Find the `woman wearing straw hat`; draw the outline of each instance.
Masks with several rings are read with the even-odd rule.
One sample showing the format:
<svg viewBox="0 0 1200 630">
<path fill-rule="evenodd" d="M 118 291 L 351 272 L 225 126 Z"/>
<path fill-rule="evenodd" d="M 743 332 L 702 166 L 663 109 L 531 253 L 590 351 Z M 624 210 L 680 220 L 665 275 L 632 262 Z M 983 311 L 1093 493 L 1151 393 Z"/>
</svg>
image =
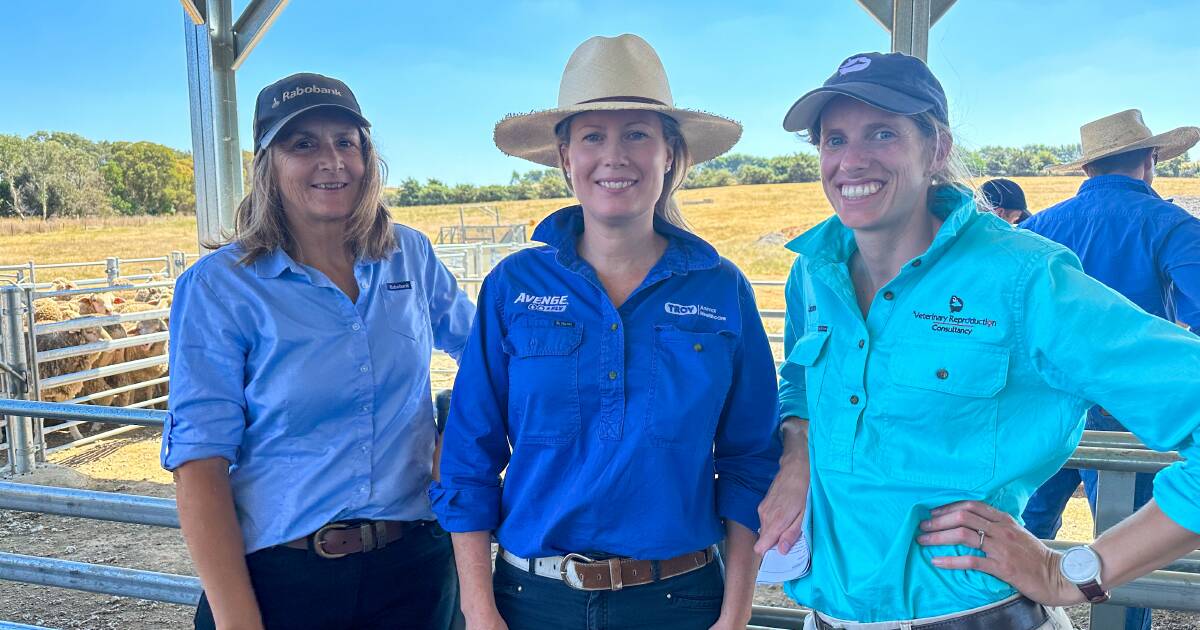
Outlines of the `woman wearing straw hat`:
<svg viewBox="0 0 1200 630">
<path fill-rule="evenodd" d="M 427 496 L 436 434 L 429 381 L 430 350 L 435 346 L 457 357 L 465 343 L 474 309 L 420 232 L 393 223 L 380 197 L 384 169 L 356 99 L 344 82 L 316 74 L 296 74 L 262 89 L 255 108 L 255 156 L 251 191 L 238 207 L 232 242 L 201 259 L 178 279 L 171 319 L 171 415 L 163 434 L 162 465 L 175 473 L 180 524 L 205 591 L 195 617 L 196 628 L 340 629 L 397 628 L 447 629 L 454 611 L 456 586 L 450 541 L 434 522 Z"/>
<path fill-rule="evenodd" d="M 512 255 L 495 268 L 482 284 L 478 312 L 453 397 L 438 481 L 431 490 L 435 513 L 452 534 L 469 628 L 735 628 L 749 621 L 757 560 L 752 548 L 758 526 L 756 509 L 777 466 L 775 377 L 771 352 L 748 280 L 706 242 L 685 229 L 672 197 L 690 166 L 726 152 L 740 138 L 740 125 L 724 118 L 674 107 L 664 70 L 653 48 L 634 35 L 589 38 L 572 54 L 562 77 L 558 109 L 507 118 L 496 125 L 495 140 L 501 151 L 546 165 L 560 166 L 580 204 L 559 210 L 540 223 L 533 237 L 547 245 Z M 489 541 L 493 531 L 501 547 L 493 579 Z M 725 539 L 724 580 L 713 545 Z"/>
<path fill-rule="evenodd" d="M 1156 502 L 1089 544 L 1059 554 L 1025 531 L 1017 519 L 1031 492 L 1066 461 L 1083 431 L 1085 411 L 1093 400 L 1116 413 L 1150 446 L 1200 458 L 1200 340 L 1134 306 L 1087 275 L 1067 249 L 978 211 L 955 156 L 944 91 L 923 61 L 901 54 L 865 53 L 848 58 L 822 86 L 803 96 L 785 116 L 785 129 L 806 132 L 819 150 L 823 190 L 837 214 L 787 245 L 799 254 L 786 287 L 787 317 L 780 397 L 785 446 L 779 475 L 763 505 L 759 549 L 791 546 L 809 502 L 811 572 L 785 586 L 791 597 L 813 609 L 807 629 L 1069 629 L 1069 622 L 1060 606 L 1107 599 L 1107 591 L 1200 546 L 1200 467 L 1179 463 L 1160 472 Z"/>
</svg>

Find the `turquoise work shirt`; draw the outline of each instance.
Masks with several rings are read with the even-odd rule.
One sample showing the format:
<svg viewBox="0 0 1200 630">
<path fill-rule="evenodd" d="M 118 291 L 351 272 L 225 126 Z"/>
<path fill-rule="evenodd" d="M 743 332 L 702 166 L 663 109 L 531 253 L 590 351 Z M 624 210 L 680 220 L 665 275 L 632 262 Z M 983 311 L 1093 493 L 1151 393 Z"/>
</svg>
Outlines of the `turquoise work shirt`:
<svg viewBox="0 0 1200 630">
<path fill-rule="evenodd" d="M 1064 247 L 976 210 L 970 195 L 942 186 L 931 193 L 930 210 L 945 220 L 927 251 L 910 261 L 874 297 L 865 322 L 857 303 L 847 264 L 856 247 L 853 233 L 834 216 L 787 244 L 798 256 L 787 283 L 786 361 L 781 368 L 781 416 L 810 419 L 812 573 L 784 587 L 795 600 L 834 617 L 868 622 L 938 616 L 996 602 L 1016 593 L 1009 584 L 979 571 L 938 569 L 930 561 L 935 556 L 981 553 L 967 546 L 920 547 L 919 524 L 934 508 L 958 500 L 979 500 L 1018 518 L 1032 492 L 1066 462 L 1082 435 L 1085 410 L 1095 402 L 1108 409 L 1152 449 L 1177 450 L 1186 459 L 1158 473 L 1154 493 L 1162 510 L 1181 526 L 1200 533 L 1200 340 L 1177 326 L 1150 315 L 1084 273 L 1076 256 Z"/>
</svg>

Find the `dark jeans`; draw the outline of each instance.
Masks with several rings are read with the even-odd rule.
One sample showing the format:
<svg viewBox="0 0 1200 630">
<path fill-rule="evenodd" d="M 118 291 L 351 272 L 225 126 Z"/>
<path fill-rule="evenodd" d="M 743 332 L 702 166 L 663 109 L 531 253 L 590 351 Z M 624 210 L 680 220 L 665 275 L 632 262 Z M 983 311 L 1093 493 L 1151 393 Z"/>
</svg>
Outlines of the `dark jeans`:
<svg viewBox="0 0 1200 630">
<path fill-rule="evenodd" d="M 719 563 L 713 562 L 701 569 L 665 580 L 626 588 L 619 591 L 585 591 L 575 590 L 561 581 L 536 575 L 516 568 L 501 559 L 497 559 L 493 583 L 498 610 L 511 630 L 631 630 L 642 629 L 665 630 L 707 630 L 719 617 L 723 595 L 724 581 Z"/>
<path fill-rule="evenodd" d="M 322 559 L 310 551 L 279 547 L 257 551 L 245 557 L 266 630 L 446 630 L 457 607 L 457 580 L 449 536 L 433 522 L 411 530 L 401 539 L 377 551 L 353 554 L 337 559 Z M 202 596 L 195 615 L 195 629 L 214 630 L 215 626 L 207 598 Z"/>
<path fill-rule="evenodd" d="M 1031 497 L 1022 515 L 1026 529 L 1041 539 L 1054 539 L 1062 524 L 1062 514 L 1071 496 L 1082 482 L 1094 518 L 1096 511 L 1097 471 L 1086 469 L 1072 469 L 1064 468 L 1039 487 Z M 1154 475 L 1149 473 L 1137 473 L 1135 478 L 1134 505 L 1135 510 L 1146 504 L 1152 497 Z M 1093 430 L 1127 431 L 1113 416 L 1102 415 L 1094 408 L 1088 411 L 1086 429 Z M 1143 608 L 1129 608 L 1126 612 L 1125 630 L 1151 630 L 1151 610 Z"/>
</svg>

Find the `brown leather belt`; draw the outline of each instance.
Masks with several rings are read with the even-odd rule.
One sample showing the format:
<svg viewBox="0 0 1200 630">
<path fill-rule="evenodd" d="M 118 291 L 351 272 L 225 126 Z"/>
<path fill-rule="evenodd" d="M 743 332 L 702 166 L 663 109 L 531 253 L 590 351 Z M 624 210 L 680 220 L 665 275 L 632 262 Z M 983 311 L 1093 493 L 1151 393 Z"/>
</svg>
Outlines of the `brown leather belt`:
<svg viewBox="0 0 1200 630">
<path fill-rule="evenodd" d="M 715 558 L 714 548 L 710 548 L 688 553 L 668 559 L 655 561 L 618 558 L 595 560 L 580 554 L 529 559 L 522 558 L 502 548 L 499 556 L 505 561 L 522 570 L 562 581 L 573 588 L 588 591 L 609 590 L 616 591 L 626 587 L 640 585 L 677 576 L 697 570 L 710 564 Z"/>
<path fill-rule="evenodd" d="M 1044 607 L 1025 597 L 1020 597 L 1008 603 L 971 614 L 944 620 L 912 625 L 912 630 L 1025 630 L 1039 628 L 1049 619 Z M 813 614 L 817 630 L 840 630 L 843 626 L 828 623 L 817 614 Z"/>
<path fill-rule="evenodd" d="M 281 546 L 297 549 L 311 550 L 321 558 L 333 559 L 356 553 L 374 551 L 400 539 L 410 530 L 425 524 L 425 521 L 349 521 L 347 522 L 334 522 L 327 524 L 308 536 L 285 543 Z"/>
</svg>

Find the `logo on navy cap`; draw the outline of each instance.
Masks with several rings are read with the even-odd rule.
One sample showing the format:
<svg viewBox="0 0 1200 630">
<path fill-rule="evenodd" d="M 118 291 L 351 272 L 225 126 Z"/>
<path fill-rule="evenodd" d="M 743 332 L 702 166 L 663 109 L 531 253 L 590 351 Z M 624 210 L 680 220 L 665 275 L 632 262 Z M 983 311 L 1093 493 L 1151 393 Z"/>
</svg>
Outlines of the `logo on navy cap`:
<svg viewBox="0 0 1200 630">
<path fill-rule="evenodd" d="M 845 75 L 854 72 L 865 70 L 871 64 L 871 60 L 868 58 L 863 56 L 859 56 L 848 59 L 839 67 L 838 71 L 839 75 Z"/>
</svg>

